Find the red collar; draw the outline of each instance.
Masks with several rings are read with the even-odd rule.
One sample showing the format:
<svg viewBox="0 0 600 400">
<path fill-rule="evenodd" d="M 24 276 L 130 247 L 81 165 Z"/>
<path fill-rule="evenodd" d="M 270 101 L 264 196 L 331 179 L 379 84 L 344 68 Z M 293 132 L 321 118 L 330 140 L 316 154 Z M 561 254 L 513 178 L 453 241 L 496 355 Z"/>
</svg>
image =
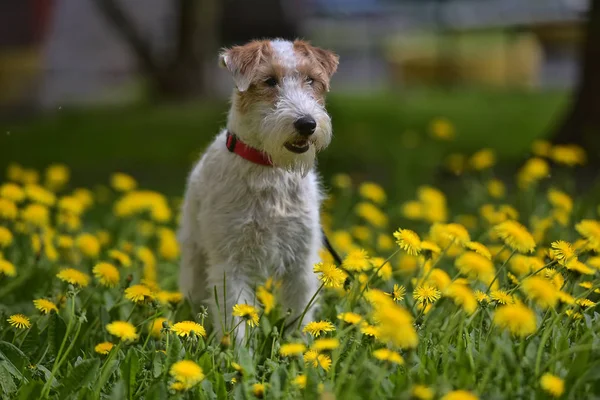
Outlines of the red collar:
<svg viewBox="0 0 600 400">
<path fill-rule="evenodd" d="M 267 166 L 271 166 L 273 165 L 268 155 L 261 151 L 251 147 L 240 141 L 238 137 L 234 134 L 229 131 L 227 131 L 226 147 L 230 152 L 234 153 L 247 160 L 256 164 Z"/>
</svg>

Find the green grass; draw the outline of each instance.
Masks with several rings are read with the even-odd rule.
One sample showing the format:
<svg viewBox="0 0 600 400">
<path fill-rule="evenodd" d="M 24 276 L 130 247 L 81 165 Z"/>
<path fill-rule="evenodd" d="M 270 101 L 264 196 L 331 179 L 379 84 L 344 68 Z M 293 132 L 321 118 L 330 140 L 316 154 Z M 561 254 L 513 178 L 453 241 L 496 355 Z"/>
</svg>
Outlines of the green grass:
<svg viewBox="0 0 600 400">
<path fill-rule="evenodd" d="M 509 163 L 523 159 L 532 140 L 546 134 L 565 106 L 565 94 L 558 92 L 499 92 L 452 90 L 446 91 L 421 90 L 395 94 L 351 95 L 331 95 L 328 107 L 333 119 L 335 137 L 330 147 L 320 155 L 320 171 L 326 177 L 341 170 L 361 179 L 374 179 L 390 187 L 413 187 L 415 182 L 431 181 L 442 155 L 452 151 L 472 152 L 483 147 L 492 147 Z M 227 105 L 224 101 L 180 105 L 116 109 L 59 111 L 52 115 L 0 126 L 0 169 L 12 161 L 40 169 L 52 162 L 64 162 L 72 167 L 75 183 L 106 180 L 107 171 L 119 170 L 136 174 L 143 183 L 175 193 L 180 192 L 191 164 L 226 120 Z M 430 119 L 441 116 L 450 119 L 456 125 L 457 137 L 455 142 L 432 144 L 426 133 Z M 416 141 L 405 135 L 409 131 L 416 134 Z M 392 197 L 401 197 L 401 193 L 392 193 Z"/>
</svg>

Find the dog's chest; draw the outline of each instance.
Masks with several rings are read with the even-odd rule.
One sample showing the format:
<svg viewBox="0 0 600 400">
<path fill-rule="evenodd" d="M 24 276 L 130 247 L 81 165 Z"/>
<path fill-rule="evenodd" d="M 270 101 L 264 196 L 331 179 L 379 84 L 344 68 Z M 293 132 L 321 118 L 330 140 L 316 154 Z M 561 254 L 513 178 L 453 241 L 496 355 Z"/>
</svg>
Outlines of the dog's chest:
<svg viewBox="0 0 600 400">
<path fill-rule="evenodd" d="M 220 251 L 226 254 L 233 263 L 244 265 L 251 265 L 269 275 L 276 274 L 305 261 L 310 257 L 311 248 L 319 231 L 318 210 L 318 189 L 315 180 L 274 180 L 259 183 L 247 182 L 240 183 L 236 190 L 227 192 L 215 197 L 208 212 L 212 227 L 223 227 L 216 235 L 212 234 L 213 239 L 221 237 Z"/>
</svg>

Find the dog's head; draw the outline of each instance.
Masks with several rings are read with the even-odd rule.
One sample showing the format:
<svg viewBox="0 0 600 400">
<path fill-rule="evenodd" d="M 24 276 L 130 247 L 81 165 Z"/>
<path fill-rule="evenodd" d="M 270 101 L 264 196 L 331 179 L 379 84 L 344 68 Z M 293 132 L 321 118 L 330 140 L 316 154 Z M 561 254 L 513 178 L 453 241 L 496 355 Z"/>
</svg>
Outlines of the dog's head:
<svg viewBox="0 0 600 400">
<path fill-rule="evenodd" d="M 315 47 L 304 41 L 262 40 L 252 42 L 223 51 L 220 56 L 220 64 L 229 70 L 233 77 L 236 86 L 229 118 L 229 123 L 233 131 L 247 144 L 263 151 L 269 155 L 274 165 L 292 170 L 299 170 L 305 173 L 312 168 L 316 153 L 326 147 L 330 143 L 332 131 L 330 118 L 325 109 L 325 95 L 329 90 L 329 82 L 338 65 L 338 56 L 329 51 Z"/>
</svg>

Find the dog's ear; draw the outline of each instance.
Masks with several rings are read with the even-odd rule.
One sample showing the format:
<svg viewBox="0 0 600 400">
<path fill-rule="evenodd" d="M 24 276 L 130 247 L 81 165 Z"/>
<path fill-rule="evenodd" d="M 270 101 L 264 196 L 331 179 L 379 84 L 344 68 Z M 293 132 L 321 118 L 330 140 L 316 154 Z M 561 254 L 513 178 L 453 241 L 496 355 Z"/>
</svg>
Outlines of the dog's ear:
<svg viewBox="0 0 600 400">
<path fill-rule="evenodd" d="M 246 91 L 250 85 L 253 79 L 258 66 L 264 54 L 265 47 L 265 43 L 258 41 L 254 41 L 242 46 L 236 46 L 222 51 L 219 57 L 219 63 L 221 67 L 227 68 L 232 75 L 237 89 L 241 92 Z"/>
<path fill-rule="evenodd" d="M 321 65 L 330 79 L 336 71 L 339 63 L 339 56 L 331 51 L 312 46 L 311 45 L 314 56 Z"/>
</svg>

